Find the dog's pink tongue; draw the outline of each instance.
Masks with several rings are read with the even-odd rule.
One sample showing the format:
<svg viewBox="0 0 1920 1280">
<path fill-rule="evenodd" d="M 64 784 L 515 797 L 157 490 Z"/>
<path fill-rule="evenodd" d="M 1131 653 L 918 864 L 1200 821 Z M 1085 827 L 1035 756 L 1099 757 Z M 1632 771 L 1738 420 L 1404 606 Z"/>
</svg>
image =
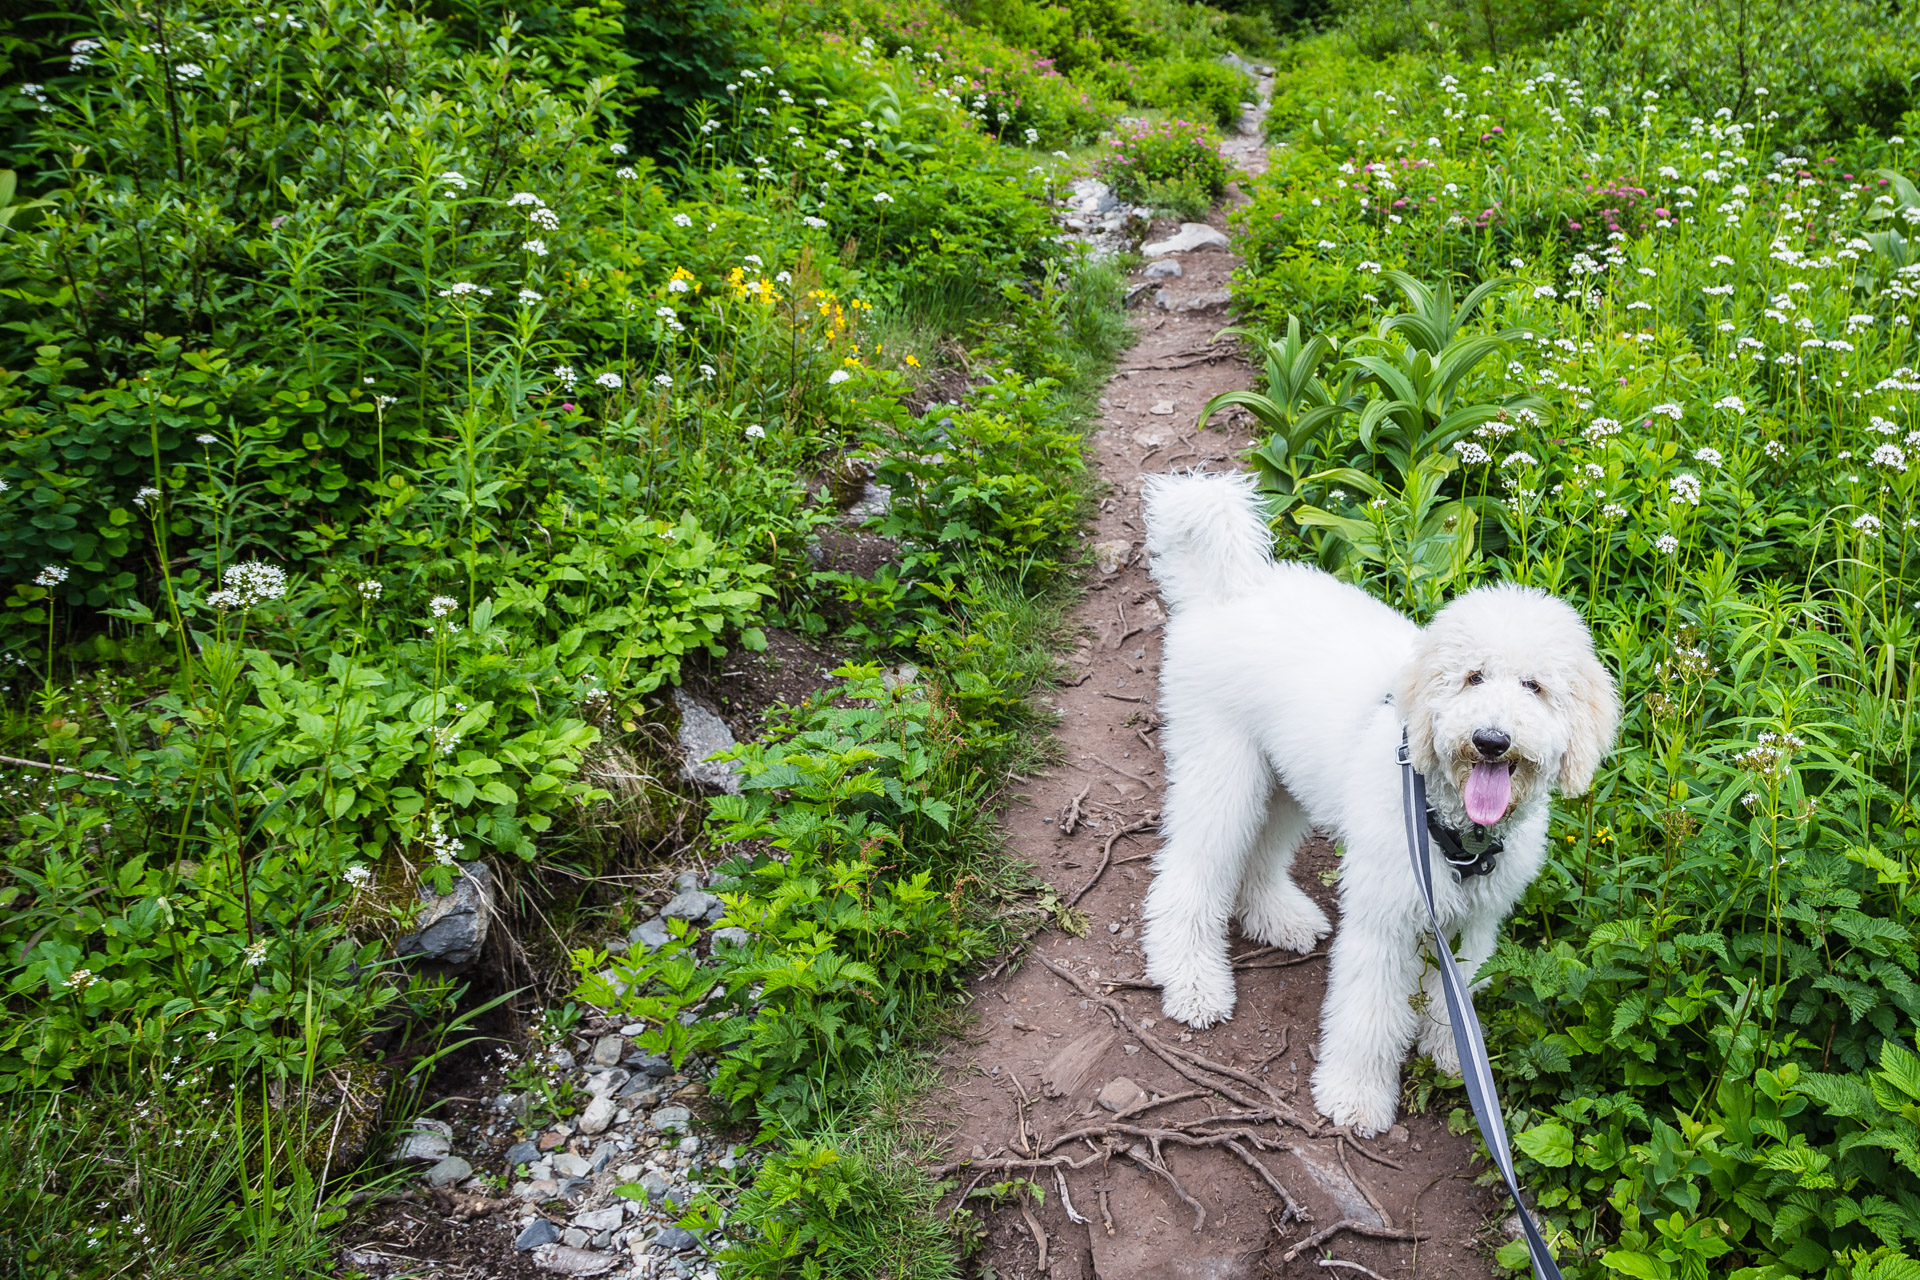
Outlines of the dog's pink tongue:
<svg viewBox="0 0 1920 1280">
<path fill-rule="evenodd" d="M 1463 800 L 1468 817 L 1476 824 L 1490 827 L 1502 819 L 1507 811 L 1511 797 L 1511 765 L 1505 762 L 1483 763 L 1474 765 L 1463 791 Z"/>
</svg>

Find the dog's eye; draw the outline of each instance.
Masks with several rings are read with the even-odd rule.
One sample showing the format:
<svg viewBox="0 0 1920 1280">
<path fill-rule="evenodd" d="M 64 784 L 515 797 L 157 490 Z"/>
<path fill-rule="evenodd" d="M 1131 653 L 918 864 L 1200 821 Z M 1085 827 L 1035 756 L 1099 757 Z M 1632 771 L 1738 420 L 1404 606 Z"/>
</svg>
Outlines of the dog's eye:
<svg viewBox="0 0 1920 1280">
<path fill-rule="evenodd" d="M 1482 684 L 1484 680 L 1482 673 L 1476 671 L 1469 674 L 1466 678 L 1466 684 L 1470 686 L 1476 686 Z"/>
<path fill-rule="evenodd" d="M 1539 694 L 1543 692 L 1541 685 L 1537 681 L 1530 679 L 1523 679 L 1520 683 L 1525 690 L 1535 694 Z"/>
</svg>

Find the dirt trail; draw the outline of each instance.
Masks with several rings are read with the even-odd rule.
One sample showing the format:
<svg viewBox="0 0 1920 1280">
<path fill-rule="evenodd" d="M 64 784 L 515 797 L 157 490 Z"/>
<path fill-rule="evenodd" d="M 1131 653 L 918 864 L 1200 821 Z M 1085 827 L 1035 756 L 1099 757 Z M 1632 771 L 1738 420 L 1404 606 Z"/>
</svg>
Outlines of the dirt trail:
<svg viewBox="0 0 1920 1280">
<path fill-rule="evenodd" d="M 1202 1033 L 1162 1019 L 1158 991 L 1145 987 L 1138 929 L 1163 781 L 1154 710 L 1164 610 L 1145 569 L 1139 481 L 1154 472 L 1197 467 L 1228 468 L 1250 441 L 1243 424 L 1193 428 L 1200 407 L 1215 393 L 1252 385 L 1254 372 L 1229 346 L 1214 346 L 1235 256 L 1219 248 L 1176 255 L 1183 272 L 1140 306 L 1139 339 L 1108 387 L 1093 446 L 1109 491 L 1094 534 L 1101 561 L 1080 611 L 1074 682 L 1055 691 L 1063 764 L 1026 782 L 1004 817 L 1010 845 L 1068 900 L 1094 876 L 1109 846 L 1113 862 L 1078 902 L 1090 922 L 1086 938 L 1046 931 L 1012 973 L 975 984 L 975 1033 L 946 1052 L 944 1092 L 935 1100 L 963 1189 L 1026 1176 L 1046 1189 L 1044 1204 L 990 1209 L 983 1198 L 969 1204 L 987 1218 L 987 1240 L 972 1273 L 1004 1280 L 1045 1274 L 1052 1280 L 1235 1280 L 1264 1276 L 1365 1275 L 1318 1265 L 1327 1256 L 1357 1263 L 1382 1277 L 1492 1278 L 1480 1239 L 1505 1208 L 1471 1181 L 1468 1140 L 1449 1135 L 1439 1115 L 1408 1116 L 1388 1135 L 1360 1144 L 1273 1121 L 1207 1122 L 1208 1130 L 1242 1130 L 1241 1151 L 1162 1140 L 1156 1158 L 1149 1133 L 1244 1109 L 1288 1110 L 1320 1129 L 1309 1086 L 1325 973 L 1325 943 L 1308 959 L 1233 942 L 1240 968 L 1238 1017 Z M 1298 856 L 1294 878 L 1337 922 L 1331 846 L 1316 836 Z M 1419 1244 L 1343 1232 L 1287 1261 L 1287 1251 L 1342 1219 L 1380 1228 L 1383 1215 L 1392 1228 L 1429 1237 Z M 1109 1157 L 1095 1157 L 1100 1138 L 1050 1145 L 1071 1132 L 1114 1123 L 1132 1126 Z M 1233 1075 L 1171 1065 L 1147 1040 L 1231 1068 Z M 1264 165 L 1257 135 L 1229 141 L 1245 169 Z M 1001 1161 L 1065 1157 L 1081 1169 L 1008 1169 Z M 1307 1218 L 1291 1221 L 1285 1198 L 1270 1177 Z M 1035 1230 L 1046 1237 L 1044 1273 Z M 1221 1087 L 1201 1091 L 1192 1076 Z"/>
</svg>

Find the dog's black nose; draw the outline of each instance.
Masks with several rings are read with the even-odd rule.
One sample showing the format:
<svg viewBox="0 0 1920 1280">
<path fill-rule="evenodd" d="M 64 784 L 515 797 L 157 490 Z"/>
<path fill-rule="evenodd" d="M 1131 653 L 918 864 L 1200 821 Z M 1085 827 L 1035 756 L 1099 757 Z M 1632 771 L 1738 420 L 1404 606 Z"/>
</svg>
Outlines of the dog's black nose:
<svg viewBox="0 0 1920 1280">
<path fill-rule="evenodd" d="M 1472 739 L 1473 744 L 1483 757 L 1490 760 L 1499 758 L 1510 748 L 1511 741 L 1508 735 L 1496 729 L 1484 728 L 1474 732 Z"/>
</svg>

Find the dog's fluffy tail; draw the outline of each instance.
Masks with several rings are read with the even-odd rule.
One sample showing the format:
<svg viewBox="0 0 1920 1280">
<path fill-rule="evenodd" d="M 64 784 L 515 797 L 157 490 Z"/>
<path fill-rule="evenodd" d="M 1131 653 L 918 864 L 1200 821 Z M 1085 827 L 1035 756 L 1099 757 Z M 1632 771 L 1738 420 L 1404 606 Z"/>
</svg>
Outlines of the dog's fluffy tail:
<svg viewBox="0 0 1920 1280">
<path fill-rule="evenodd" d="M 1144 487 L 1146 539 L 1152 573 L 1170 607 L 1230 600 L 1256 590 L 1272 562 L 1270 533 L 1250 475 L 1217 473 L 1150 476 Z"/>
</svg>

